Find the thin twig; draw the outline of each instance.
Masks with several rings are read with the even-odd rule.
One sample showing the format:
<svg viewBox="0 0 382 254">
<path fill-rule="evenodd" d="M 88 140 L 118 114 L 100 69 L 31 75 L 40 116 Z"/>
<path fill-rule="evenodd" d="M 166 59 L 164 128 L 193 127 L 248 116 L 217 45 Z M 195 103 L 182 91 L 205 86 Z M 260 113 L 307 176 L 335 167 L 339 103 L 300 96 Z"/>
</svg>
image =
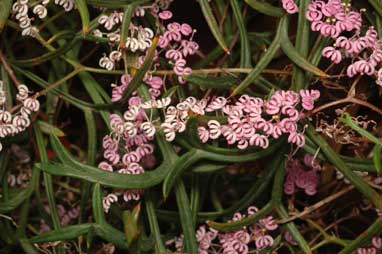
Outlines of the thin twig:
<svg viewBox="0 0 382 254">
<path fill-rule="evenodd" d="M 294 220 L 302 217 L 310 213 L 327 204 L 331 202 L 345 194 L 354 189 L 354 188 L 353 184 L 342 190 L 333 194 L 311 206 L 305 208 L 304 211 L 301 212 L 293 216 L 286 219 L 280 220 L 278 223 L 280 224 L 287 223 Z"/>
<path fill-rule="evenodd" d="M 17 87 L 22 84 L 18 81 L 13 71 L 9 65 L 2 51 L 0 49 L 0 61 L 6 71 L 11 78 L 16 87 Z"/>
</svg>

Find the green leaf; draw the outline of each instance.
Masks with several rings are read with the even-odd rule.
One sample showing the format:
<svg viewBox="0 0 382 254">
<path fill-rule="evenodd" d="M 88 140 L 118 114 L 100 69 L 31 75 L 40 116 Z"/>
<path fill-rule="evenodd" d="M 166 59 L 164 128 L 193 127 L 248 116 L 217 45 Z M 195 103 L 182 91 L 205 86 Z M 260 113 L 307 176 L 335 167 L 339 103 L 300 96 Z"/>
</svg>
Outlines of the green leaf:
<svg viewBox="0 0 382 254">
<path fill-rule="evenodd" d="M 212 33 L 218 43 L 224 51 L 228 54 L 230 54 L 228 47 L 224 39 L 222 34 L 220 32 L 218 24 L 213 14 L 208 0 L 199 0 L 199 3 L 203 14 Z"/>
<path fill-rule="evenodd" d="M 113 9 L 118 9 L 123 8 L 127 5 L 134 3 L 138 5 L 146 3 L 150 1 L 151 0 L 86 0 L 88 4 L 93 5 L 91 6 L 106 7 Z"/>
<path fill-rule="evenodd" d="M 382 209 L 382 201 L 380 195 L 358 176 L 352 171 L 350 169 L 345 163 L 321 136 L 316 133 L 314 127 L 310 124 L 308 124 L 307 134 L 311 140 L 315 142 L 320 148 L 326 157 L 344 176 L 348 181 L 352 184 L 368 199 L 375 205 L 377 209 Z"/>
<path fill-rule="evenodd" d="M 81 81 L 89 95 L 94 103 L 99 104 L 108 103 L 111 101 L 103 99 L 102 93 L 106 93 L 99 83 L 87 72 L 82 72 L 78 75 Z M 110 130 L 110 113 L 106 111 L 102 110 L 97 110 L 101 116 L 103 120 L 106 125 Z"/>
<path fill-rule="evenodd" d="M 372 134 L 363 128 L 359 126 L 354 122 L 349 114 L 350 113 L 345 113 L 343 117 L 339 118 L 339 121 L 347 125 L 351 128 L 357 132 L 361 135 L 365 137 L 376 144 L 377 145 L 382 146 L 382 141 L 380 140 Z"/>
<path fill-rule="evenodd" d="M 257 0 L 245 0 L 245 2 L 249 5 L 255 10 L 263 14 L 274 17 L 281 17 L 285 15 L 285 13 L 283 10 L 283 9 L 273 6 L 271 4 Z"/>
<path fill-rule="evenodd" d="M 123 211 L 122 215 L 122 219 L 124 226 L 124 230 L 127 242 L 129 245 L 138 238 L 139 235 L 138 220 L 140 212 L 140 204 L 137 204 L 133 210 L 134 211 L 127 210 Z"/>
<path fill-rule="evenodd" d="M 13 1 L 11 0 L 3 0 L 1 1 L 0 2 L 0 33 L 1 33 L 10 14 Z"/>
<path fill-rule="evenodd" d="M 89 31 L 89 22 L 90 24 L 89 11 L 87 5 L 86 0 L 74 0 L 78 10 L 79 11 L 82 23 L 82 29 L 83 35 L 87 35 Z"/>
<path fill-rule="evenodd" d="M 166 176 L 170 161 L 164 160 L 161 165 L 152 171 L 148 171 L 142 174 L 136 175 L 129 175 L 110 172 L 105 171 L 92 166 L 86 165 L 74 160 L 70 154 L 56 137 L 52 135 L 51 138 L 51 144 L 55 153 L 62 162 L 63 163 L 45 163 L 37 164 L 36 167 L 40 168 L 44 171 L 54 175 L 67 176 L 86 180 L 95 183 L 99 183 L 106 186 L 118 188 L 133 189 L 143 189 L 151 187 L 160 183 L 164 178 Z M 169 158 L 172 156 L 170 155 L 165 158 Z"/>
<path fill-rule="evenodd" d="M 38 119 L 37 124 L 38 126 L 42 132 L 48 135 L 52 134 L 53 135 L 58 136 L 56 137 L 61 137 L 65 136 L 65 133 L 63 131 L 56 127 L 46 122 L 39 120 Z"/>
<path fill-rule="evenodd" d="M 281 35 L 283 27 L 283 23 L 286 18 L 282 17 L 280 22 L 275 36 L 272 43 L 271 44 L 265 53 L 260 59 L 257 64 L 253 69 L 241 83 L 235 88 L 231 94 L 231 96 L 235 96 L 243 91 L 248 87 L 259 77 L 261 73 L 268 65 L 272 60 L 278 50 L 280 46 Z"/>
<path fill-rule="evenodd" d="M 40 234 L 29 239 L 31 243 L 39 243 L 50 242 L 61 241 L 70 240 L 78 237 L 87 233 L 93 225 L 88 223 L 86 224 L 74 225 L 68 226 L 55 230 L 43 233 Z"/>
<path fill-rule="evenodd" d="M 101 187 L 99 183 L 96 183 L 93 190 L 92 202 L 93 214 L 94 218 L 97 223 L 93 225 L 95 233 L 99 236 L 107 241 L 112 243 L 118 247 L 118 248 L 127 249 L 130 247 L 126 240 L 125 234 L 108 224 L 105 218 L 104 213 L 102 202 L 102 198 Z"/>
<path fill-rule="evenodd" d="M 119 47 L 123 49 L 127 46 L 125 45 L 128 34 L 128 33 L 132 16 L 136 6 L 132 4 L 130 4 L 124 8 L 124 12 L 123 17 L 121 30 L 120 37 L 120 42 Z"/>
<path fill-rule="evenodd" d="M 299 7 L 299 12 L 297 28 L 297 33 L 296 38 L 295 47 L 299 53 L 302 57 L 307 58 L 309 53 L 309 46 L 310 28 L 309 21 L 305 18 L 306 11 L 310 3 L 310 0 L 300 0 Z M 295 66 L 294 66 L 293 70 L 292 79 L 292 84 L 291 89 L 295 91 L 299 91 L 307 86 L 306 81 L 305 72 L 301 69 Z"/>
<path fill-rule="evenodd" d="M 251 54 L 248 36 L 247 37 L 247 32 L 242 14 L 241 13 L 239 2 L 238 0 L 231 0 L 230 2 L 239 31 L 240 41 L 241 45 L 240 58 L 240 68 L 247 68 L 251 67 Z"/>
<path fill-rule="evenodd" d="M 280 32 L 281 40 L 281 47 L 283 51 L 288 57 L 291 60 L 298 66 L 302 69 L 313 74 L 317 75 L 317 76 L 326 78 L 330 76 L 315 66 L 313 65 L 302 56 L 296 49 L 292 44 L 289 39 L 288 30 L 288 24 L 289 26 L 288 18 L 282 18 L 280 22 L 280 26 L 281 30 Z"/>
<path fill-rule="evenodd" d="M 61 31 L 60 35 L 62 35 L 60 39 L 69 38 L 73 38 L 72 40 L 61 47 L 57 49 L 51 51 L 40 56 L 32 58 L 27 59 L 23 59 L 9 60 L 9 64 L 10 63 L 19 67 L 30 67 L 38 65 L 57 58 L 61 56 L 73 48 L 74 45 L 79 42 L 78 38 L 74 38 L 74 33 L 71 31 L 66 31 Z"/>
<path fill-rule="evenodd" d="M 377 0 L 369 0 L 367 1 L 371 4 L 374 9 L 378 14 L 378 15 L 382 17 L 382 2 L 381 2 Z"/>
<path fill-rule="evenodd" d="M 195 173 L 209 173 L 224 169 L 225 168 L 227 167 L 227 164 L 221 164 L 204 162 L 192 168 L 192 171 Z"/>
<path fill-rule="evenodd" d="M 382 217 L 378 217 L 372 225 L 363 232 L 359 234 L 359 236 L 354 240 L 348 243 L 346 246 L 339 254 L 349 254 L 354 253 L 355 250 L 356 252 L 356 249 L 367 245 L 370 244 L 371 239 L 375 236 L 379 236 L 382 230 Z"/>
<path fill-rule="evenodd" d="M 54 195 L 53 184 L 51 175 L 44 173 L 43 175 L 46 194 L 47 196 L 50 214 L 53 222 L 54 228 L 55 229 L 60 229 L 61 227 L 60 219 L 58 213 Z M 44 163 L 48 162 L 48 155 L 47 155 L 45 142 L 44 142 L 42 133 L 39 128 L 35 126 L 34 129 L 36 142 L 40 156 L 41 162 Z"/>
<path fill-rule="evenodd" d="M 193 74 L 185 76 L 186 81 L 205 89 L 211 88 L 220 90 L 229 89 L 233 87 L 234 85 L 238 80 L 239 79 L 235 77 L 230 75 L 224 75 L 217 77 L 212 77 L 204 75 L 196 74 Z"/>
<path fill-rule="evenodd" d="M 207 221 L 207 224 L 211 227 L 217 230 L 222 232 L 233 231 L 239 230 L 247 226 L 249 226 L 253 224 L 271 213 L 273 209 L 272 203 L 268 203 L 258 211 L 254 214 L 244 218 L 236 221 L 230 222 L 221 223 L 212 221 Z"/>
<path fill-rule="evenodd" d="M 155 211 L 153 202 L 150 191 L 145 192 L 145 203 L 146 211 L 149 223 L 151 234 L 154 235 L 155 241 L 155 250 L 157 254 L 166 254 L 167 252 L 165 248 L 165 246 L 162 240 L 160 230 Z"/>
<path fill-rule="evenodd" d="M 195 229 L 191 212 L 190 202 L 188 197 L 186 191 L 185 187 L 182 181 L 179 181 L 175 187 L 175 192 L 179 213 L 182 229 L 184 236 L 184 253 L 198 253 L 198 247 L 195 235 Z"/>
<path fill-rule="evenodd" d="M 382 171 L 382 162 L 381 158 L 382 150 L 382 145 L 380 145 L 376 144 L 373 151 L 373 158 L 374 166 L 378 174 L 380 175 Z"/>
<path fill-rule="evenodd" d="M 290 222 L 285 225 L 289 232 L 297 243 L 301 249 L 302 252 L 307 254 L 311 254 L 312 252 L 308 244 L 305 239 L 301 234 L 296 226 L 293 222 Z M 284 206 L 280 203 L 277 207 L 276 209 L 281 219 L 285 219 L 288 218 L 288 213 Z"/>
</svg>

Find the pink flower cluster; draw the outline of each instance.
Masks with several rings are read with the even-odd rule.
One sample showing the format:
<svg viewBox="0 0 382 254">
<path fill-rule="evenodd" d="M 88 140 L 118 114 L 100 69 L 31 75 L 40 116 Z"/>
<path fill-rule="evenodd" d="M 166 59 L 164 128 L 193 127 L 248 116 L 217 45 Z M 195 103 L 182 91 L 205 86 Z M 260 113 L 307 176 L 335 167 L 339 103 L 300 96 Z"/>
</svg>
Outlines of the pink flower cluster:
<svg viewBox="0 0 382 254">
<path fill-rule="evenodd" d="M 61 204 L 60 204 L 58 205 L 57 206 L 57 212 L 60 219 L 60 222 L 61 226 L 65 226 L 69 225 L 71 221 L 78 218 L 80 210 L 80 206 L 77 206 L 68 210 Z M 49 225 L 42 219 L 40 222 L 40 233 L 52 231 Z M 47 213 L 50 213 L 49 205 L 48 207 L 47 205 L 44 207 Z"/>
<path fill-rule="evenodd" d="M 236 144 L 239 149 L 245 149 L 249 146 L 255 146 L 267 148 L 269 144 L 269 136 L 276 139 L 285 134 L 289 134 L 288 138 L 288 142 L 296 145 L 302 147 L 305 142 L 304 134 L 298 131 L 298 121 L 305 115 L 297 108 L 301 106 L 302 110 L 311 110 L 314 106 L 314 101 L 318 99 L 320 95 L 319 91 L 315 90 L 303 90 L 298 93 L 291 91 L 276 91 L 269 100 L 264 100 L 260 98 L 243 95 L 233 104 L 229 104 L 227 99 L 223 97 L 214 97 L 210 99 L 206 99 L 198 100 L 193 97 L 189 97 L 175 106 L 169 106 L 171 99 L 165 98 L 158 100 L 151 100 L 143 103 L 131 104 L 129 108 L 124 115 L 125 122 L 118 118 L 118 127 L 116 127 L 121 135 L 131 138 L 135 137 L 140 129 L 148 138 L 152 138 L 155 134 L 157 128 L 162 129 L 165 135 L 166 140 L 170 142 L 174 140 L 177 133 L 181 133 L 185 131 L 187 122 L 191 114 L 196 115 L 219 114 L 227 118 L 228 124 L 221 124 L 216 120 L 210 120 L 206 126 L 198 126 L 198 134 L 202 142 L 205 142 L 223 137 L 229 145 Z M 143 121 L 145 119 L 143 109 L 149 110 L 155 108 L 165 111 L 164 120 L 159 126 L 155 126 L 151 120 Z"/>
<path fill-rule="evenodd" d="M 382 57 L 382 41 L 378 40 L 378 35 L 376 30 L 371 26 L 366 32 L 364 36 L 360 36 L 358 32 L 350 38 L 343 36 L 338 37 L 334 45 L 324 48 L 322 55 L 327 58 L 328 58 L 334 63 L 338 64 L 345 58 L 350 58 L 355 60 L 347 68 L 347 76 L 352 77 L 358 74 L 372 76 L 377 76 L 377 85 L 380 78 Z"/>
<path fill-rule="evenodd" d="M 27 86 L 21 83 L 17 88 L 18 91 L 16 95 L 16 99 L 20 107 L 17 112 L 11 112 L 6 109 L 9 105 L 10 102 L 7 101 L 7 97 L 3 85 L 3 81 L 0 80 L 0 138 L 4 138 L 8 136 L 13 136 L 26 130 L 30 126 L 31 122 L 30 118 L 32 113 L 38 111 L 40 107 L 40 103 L 34 96 L 30 96 L 30 92 Z M 0 141 L 0 152 L 2 149 L 2 145 Z"/>
<path fill-rule="evenodd" d="M 349 32 L 353 30 L 360 31 L 362 22 L 362 18 L 360 13 L 356 11 L 352 11 L 350 8 L 350 4 L 342 3 L 341 0 L 329 0 L 325 1 L 319 0 L 313 0 L 309 5 L 308 9 L 306 13 L 306 17 L 311 23 L 311 29 L 314 31 L 318 31 L 325 37 L 330 37 L 335 39 L 343 32 Z"/>
<path fill-rule="evenodd" d="M 174 73 L 178 76 L 178 80 L 181 84 L 185 84 L 184 76 L 192 74 L 191 68 L 186 66 L 186 62 L 185 57 L 195 54 L 199 47 L 197 42 L 193 41 L 193 36 L 195 32 L 191 27 L 191 26 L 185 23 L 181 24 L 175 22 L 167 24 L 166 28 L 163 34 L 160 36 L 158 44 L 159 47 L 166 50 L 165 56 L 173 66 Z M 165 12 L 170 13 L 169 10 Z"/>
<path fill-rule="evenodd" d="M 254 243 L 257 250 L 261 250 L 273 245 L 274 241 L 273 237 L 269 233 L 277 229 L 278 227 L 275 220 L 271 215 L 267 217 L 262 219 L 246 228 L 241 229 L 236 231 L 224 233 L 219 233 L 215 231 L 206 232 L 205 230 L 200 230 L 203 226 L 198 230 L 197 235 L 197 239 L 208 239 L 208 243 L 201 241 L 198 240 L 199 244 L 199 253 L 206 254 L 209 247 L 212 241 L 217 238 L 222 248 L 221 254 L 245 254 L 249 253 L 249 244 Z M 247 216 L 238 212 L 233 215 L 232 221 L 237 221 L 242 219 Z M 259 210 L 254 206 L 250 206 L 247 210 L 248 216 L 253 215 Z M 204 237 L 199 237 L 203 234 L 204 232 Z M 200 252 L 201 249 L 206 252 Z"/>
<path fill-rule="evenodd" d="M 124 119 L 132 120 L 129 122 L 125 122 L 118 114 L 112 114 L 110 117 L 110 124 L 112 131 L 110 135 L 106 135 L 103 140 L 104 156 L 105 160 L 99 163 L 98 167 L 101 169 L 112 172 L 116 171 L 121 174 L 141 174 L 145 172 L 143 166 L 148 167 L 152 167 L 155 163 L 155 157 L 153 156 L 154 146 L 150 141 L 153 139 L 153 135 L 150 135 L 145 127 L 144 121 L 147 117 L 143 109 L 138 108 L 136 104 L 140 104 L 140 98 L 136 96 L 129 99 L 130 110 L 124 113 Z M 105 211 L 109 210 L 111 204 L 117 201 L 119 195 L 122 195 L 125 202 L 132 200 L 139 200 L 142 192 L 141 190 L 125 190 L 123 191 L 119 191 L 106 197 L 103 202 Z"/>
<path fill-rule="evenodd" d="M 300 10 L 299 9 L 297 5 L 294 0 L 281 0 L 282 4 L 282 5 L 284 9 L 287 13 L 292 14 L 296 13 Z"/>
<path fill-rule="evenodd" d="M 256 246 L 256 250 L 259 251 L 272 246 L 274 242 L 274 238 L 269 234 L 279 228 L 273 216 L 268 216 L 247 227 L 236 231 L 219 233 L 218 231 L 212 228 L 209 228 L 205 225 L 200 226 L 196 232 L 196 239 L 199 245 L 198 254 L 205 254 L 212 253 L 221 254 L 248 254 L 250 244 Z M 254 215 L 259 210 L 254 206 L 252 206 L 247 209 L 247 215 L 238 212 L 233 215 L 232 221 L 238 221 L 248 216 Z M 181 251 L 183 244 L 183 236 L 177 237 L 173 240 L 167 242 L 166 245 L 175 244 L 176 250 Z"/>
<path fill-rule="evenodd" d="M 352 63 L 347 68 L 347 77 L 353 77 L 358 74 L 378 77 L 377 78 L 376 84 L 382 86 L 382 41 L 378 39 L 378 34 L 374 27 L 369 27 L 365 34 L 361 36 L 362 18 L 361 12 L 351 9 L 350 3 L 343 3 L 339 0 L 328 0 L 327 2 L 318 0 L 311 3 L 306 14 L 307 19 L 312 22 L 311 27 L 313 31 L 319 31 L 323 36 L 332 38 L 336 42 L 331 46 L 325 47 L 322 52 L 322 56 L 331 60 L 333 63 L 338 64 L 347 58 L 352 59 Z"/>
<path fill-rule="evenodd" d="M 296 159 L 290 159 L 286 165 L 287 175 L 286 179 L 284 183 L 284 192 L 288 195 L 294 194 L 297 190 L 297 188 L 304 190 L 306 194 L 311 196 L 317 194 L 317 188 L 319 181 L 319 177 L 318 172 L 321 168 L 319 164 L 313 159 L 313 156 L 306 154 L 304 157 L 304 162 L 302 163 Z"/>
<path fill-rule="evenodd" d="M 228 124 L 224 125 L 215 120 L 209 121 L 207 126 L 200 126 L 198 129 L 199 136 L 202 142 L 206 142 L 210 139 L 213 140 L 223 136 L 229 145 L 237 143 L 238 149 L 245 149 L 249 146 L 258 146 L 263 148 L 267 148 L 269 144 L 269 137 L 276 139 L 285 134 L 289 134 L 287 141 L 300 147 L 304 146 L 305 140 L 303 133 L 298 132 L 298 122 L 303 116 L 298 107 L 300 104 L 303 110 L 311 110 L 314 106 L 314 101 L 318 99 L 320 95 L 319 91 L 315 90 L 302 90 L 299 94 L 292 91 L 276 91 L 268 100 L 242 95 L 233 105 L 228 105 L 226 99 L 222 97 L 213 98 L 209 104 L 205 109 L 206 113 L 219 110 L 227 117 Z"/>
<path fill-rule="evenodd" d="M 357 254 L 375 254 L 380 253 L 380 252 L 382 249 L 382 238 L 376 236 L 372 238 L 372 242 L 371 246 L 367 247 L 359 248 L 357 250 Z"/>
</svg>

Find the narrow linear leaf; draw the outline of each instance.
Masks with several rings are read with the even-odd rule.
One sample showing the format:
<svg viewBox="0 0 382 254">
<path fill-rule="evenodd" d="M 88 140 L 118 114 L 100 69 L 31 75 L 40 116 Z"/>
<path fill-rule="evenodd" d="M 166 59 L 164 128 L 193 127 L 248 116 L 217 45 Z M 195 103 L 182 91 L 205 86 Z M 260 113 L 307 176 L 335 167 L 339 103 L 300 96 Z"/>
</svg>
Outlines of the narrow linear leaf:
<svg viewBox="0 0 382 254">
<path fill-rule="evenodd" d="M 291 234 L 293 238 L 297 243 L 301 249 L 302 252 L 307 254 L 311 254 L 312 252 L 308 244 L 305 239 L 301 234 L 296 226 L 293 222 L 288 222 L 290 223 L 285 224 L 285 226 L 288 230 L 290 234 Z M 288 213 L 284 206 L 281 203 L 276 209 L 281 219 L 285 219 L 288 218 Z"/>
<path fill-rule="evenodd" d="M 46 122 L 39 120 L 38 119 L 37 124 L 38 126 L 42 132 L 48 135 L 52 134 L 58 137 L 62 137 L 66 135 L 65 134 L 63 131 L 56 127 Z"/>
<path fill-rule="evenodd" d="M 348 243 L 346 246 L 339 254 L 349 254 L 354 253 L 355 250 L 360 247 L 369 244 L 372 238 L 375 236 L 380 234 L 382 230 L 382 217 L 379 217 L 368 229 L 360 234 L 359 235 L 356 239 Z"/>
<path fill-rule="evenodd" d="M 10 14 L 11 9 L 13 1 L 11 0 L 4 0 L 0 1 L 0 33 L 1 33 Z"/>
<path fill-rule="evenodd" d="M 274 17 L 281 17 L 285 15 L 283 9 L 274 6 L 266 2 L 264 2 L 257 0 L 245 0 L 245 2 L 249 5 L 255 10 L 263 14 Z"/>
<path fill-rule="evenodd" d="M 41 243 L 48 242 L 61 241 L 70 240 L 78 237 L 82 235 L 86 234 L 93 225 L 91 224 L 83 224 L 79 225 L 74 225 L 68 226 L 55 230 L 40 234 L 29 239 L 30 243 Z"/>
<path fill-rule="evenodd" d="M 83 35 L 87 35 L 89 31 L 89 21 L 90 23 L 89 11 L 87 5 L 86 0 L 74 0 L 76 4 L 78 11 L 79 11 L 82 23 L 82 29 Z"/>
<path fill-rule="evenodd" d="M 326 157 L 344 176 L 348 180 L 367 198 L 375 205 L 377 209 L 382 209 L 382 202 L 380 194 L 373 189 L 350 169 L 345 163 L 321 136 L 316 133 L 314 127 L 310 124 L 308 124 L 307 134 L 311 140 L 315 142 L 320 148 Z"/>
<path fill-rule="evenodd" d="M 305 16 L 306 11 L 311 1 L 309 0 L 300 0 L 299 7 L 299 12 L 296 38 L 295 47 L 299 53 L 302 57 L 307 58 L 309 53 L 309 47 L 310 29 L 309 22 Z M 299 91 L 304 88 L 305 88 L 306 84 L 306 79 L 305 72 L 297 66 L 294 66 L 292 76 L 292 82 L 291 89 L 295 91 Z"/>
<path fill-rule="evenodd" d="M 251 67 L 251 54 L 250 47 L 244 20 L 240 9 L 239 1 L 237 0 L 231 0 L 230 2 L 239 31 L 241 50 L 240 53 L 240 67 L 243 68 Z"/>
<path fill-rule="evenodd" d="M 220 32 L 218 24 L 213 14 L 208 0 L 198 0 L 203 14 L 212 33 L 218 43 L 224 51 L 228 54 L 230 54 L 228 47 L 225 41 L 223 36 Z"/>
<path fill-rule="evenodd" d="M 283 17 L 280 22 L 275 36 L 272 43 L 253 69 L 242 82 L 242 83 L 237 86 L 232 92 L 230 96 L 234 96 L 240 93 L 246 89 L 248 87 L 259 77 L 261 73 L 268 65 L 272 60 L 280 46 L 281 34 L 283 27 L 282 25 L 284 20 L 287 18 Z"/>
<path fill-rule="evenodd" d="M 181 224 L 184 236 L 184 253 L 198 253 L 198 247 L 195 235 L 195 229 L 191 213 L 190 202 L 188 197 L 186 191 L 185 187 L 182 181 L 179 181 L 175 187 L 175 193 L 178 207 L 179 211 L 179 215 L 181 220 Z"/>
<path fill-rule="evenodd" d="M 119 47 L 123 49 L 126 47 L 126 40 L 128 36 L 128 33 L 132 15 L 135 9 L 135 5 L 133 4 L 129 4 L 128 6 L 124 8 L 124 12 L 123 17 L 121 30 L 120 37 L 120 42 Z"/>
<path fill-rule="evenodd" d="M 125 234 L 108 224 L 105 218 L 104 213 L 102 202 L 102 196 L 101 187 L 99 183 L 94 185 L 92 200 L 93 215 L 96 222 L 97 223 L 93 225 L 95 233 L 102 238 L 114 244 L 118 247 L 124 249 L 128 249 L 129 245 L 126 240 Z"/>
<path fill-rule="evenodd" d="M 281 47 L 283 51 L 288 57 L 291 60 L 298 66 L 304 70 L 314 74 L 320 77 L 328 77 L 330 76 L 315 66 L 313 65 L 302 56 L 296 49 L 292 44 L 289 39 L 288 32 L 288 24 L 289 26 L 288 18 L 282 18 L 280 22 L 281 32 Z"/>
<path fill-rule="evenodd" d="M 151 234 L 154 236 L 155 240 L 155 250 L 157 254 L 166 254 L 167 252 L 165 248 L 165 246 L 162 240 L 159 226 L 156 215 L 152 198 L 150 192 L 146 192 L 148 193 L 145 193 L 145 203 L 146 211 L 150 227 Z"/>
<path fill-rule="evenodd" d="M 380 175 L 382 171 L 382 162 L 381 158 L 382 150 L 382 145 L 380 145 L 376 144 L 373 151 L 373 160 L 374 166 L 378 174 Z"/>
<path fill-rule="evenodd" d="M 211 227 L 219 231 L 226 232 L 239 230 L 243 228 L 244 227 L 251 225 L 257 221 L 263 218 L 271 213 L 273 209 L 272 203 L 268 203 L 258 211 L 254 214 L 244 218 L 240 220 L 234 221 L 232 222 L 222 223 L 211 221 L 207 221 L 207 224 Z"/>
<path fill-rule="evenodd" d="M 350 113 L 345 113 L 343 117 L 339 118 L 339 121 L 347 125 L 351 128 L 357 132 L 361 135 L 365 137 L 376 144 L 382 146 L 382 141 L 366 130 L 358 125 L 354 122 L 349 114 Z"/>
</svg>

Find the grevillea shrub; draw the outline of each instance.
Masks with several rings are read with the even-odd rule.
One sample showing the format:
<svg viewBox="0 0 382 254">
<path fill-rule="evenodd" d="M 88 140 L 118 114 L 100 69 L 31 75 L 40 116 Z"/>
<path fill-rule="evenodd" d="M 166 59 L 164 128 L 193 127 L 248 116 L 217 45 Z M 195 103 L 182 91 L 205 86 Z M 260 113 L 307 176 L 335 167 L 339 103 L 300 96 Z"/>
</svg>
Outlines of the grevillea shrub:
<svg viewBox="0 0 382 254">
<path fill-rule="evenodd" d="M 382 2 L 378 0 L 229 0 L 128 0 L 0 0 L 0 253 L 169 253 L 222 254 L 309 253 L 376 254 L 382 252 Z"/>
</svg>

